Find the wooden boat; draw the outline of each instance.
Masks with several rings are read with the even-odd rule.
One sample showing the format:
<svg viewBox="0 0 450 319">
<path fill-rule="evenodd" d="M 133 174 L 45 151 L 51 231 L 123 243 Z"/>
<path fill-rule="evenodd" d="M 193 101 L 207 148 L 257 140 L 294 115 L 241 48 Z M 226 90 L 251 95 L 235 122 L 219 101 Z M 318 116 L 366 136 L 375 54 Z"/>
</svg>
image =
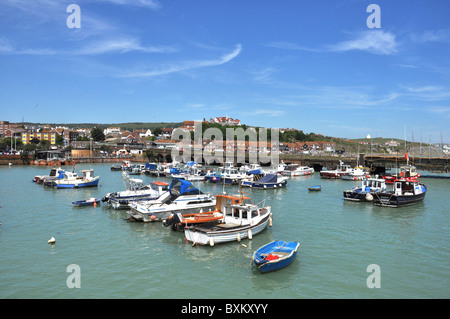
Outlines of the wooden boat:
<svg viewBox="0 0 450 319">
<path fill-rule="evenodd" d="M 377 206 L 392 207 L 399 207 L 411 205 L 415 204 L 423 200 L 425 197 L 427 190 L 426 186 L 418 181 L 416 178 L 405 178 L 401 179 L 395 180 L 393 184 L 388 185 L 392 188 L 379 192 L 373 194 L 373 204 Z"/>
<path fill-rule="evenodd" d="M 75 201 L 71 203 L 75 206 L 95 206 L 99 204 L 100 204 L 101 199 L 99 198 L 89 198 L 91 199 L 76 201 Z"/>
<path fill-rule="evenodd" d="M 322 189 L 321 185 L 315 185 L 317 186 L 312 186 L 307 189 L 310 191 L 321 191 L 321 187 Z"/>
<path fill-rule="evenodd" d="M 300 243 L 296 242 L 290 242 L 280 241 L 276 240 L 278 241 L 273 241 L 261 247 L 254 252 L 252 258 L 252 264 L 256 266 L 262 273 L 278 270 L 285 267 L 291 263 L 295 259 Z"/>
<path fill-rule="evenodd" d="M 212 226 L 200 225 L 185 227 L 185 237 L 187 241 L 196 244 L 204 245 L 208 244 L 212 246 L 216 243 L 223 243 L 233 241 L 239 241 L 245 238 L 252 239 L 252 236 L 257 234 L 264 230 L 268 224 L 272 227 L 272 215 L 270 206 L 263 207 L 261 208 L 253 203 L 250 198 L 242 195 L 237 196 L 222 194 L 224 195 L 216 195 L 216 203 L 214 212 L 219 212 L 223 214 L 223 221 Z"/>
<path fill-rule="evenodd" d="M 223 219 L 223 214 L 219 212 L 205 212 L 201 213 L 187 214 L 183 215 L 179 213 L 177 214 L 171 214 L 168 219 L 163 221 L 163 226 L 170 227 L 174 230 L 179 231 L 184 231 L 184 228 L 194 225 L 200 225 L 200 224 L 204 225 L 209 224 L 209 226 L 216 224 Z"/>
</svg>

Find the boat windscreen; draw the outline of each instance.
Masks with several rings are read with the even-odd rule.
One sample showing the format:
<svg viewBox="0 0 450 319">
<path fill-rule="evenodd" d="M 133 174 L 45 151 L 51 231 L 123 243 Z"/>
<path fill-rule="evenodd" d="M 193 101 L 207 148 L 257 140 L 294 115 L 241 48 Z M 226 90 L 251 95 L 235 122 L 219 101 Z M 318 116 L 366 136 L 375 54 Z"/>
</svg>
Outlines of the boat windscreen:
<svg viewBox="0 0 450 319">
<path fill-rule="evenodd" d="M 178 196 L 181 195 L 195 195 L 202 194 L 202 192 L 195 187 L 192 183 L 186 180 L 173 179 L 169 189 L 170 193 L 170 194 Z"/>
</svg>

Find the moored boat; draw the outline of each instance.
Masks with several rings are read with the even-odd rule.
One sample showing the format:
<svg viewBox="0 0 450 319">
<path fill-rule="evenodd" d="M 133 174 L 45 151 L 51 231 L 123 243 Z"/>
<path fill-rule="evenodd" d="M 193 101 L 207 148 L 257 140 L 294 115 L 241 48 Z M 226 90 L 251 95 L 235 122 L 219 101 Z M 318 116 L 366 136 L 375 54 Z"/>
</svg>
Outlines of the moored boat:
<svg viewBox="0 0 450 319">
<path fill-rule="evenodd" d="M 297 164 L 288 164 L 283 172 L 283 175 L 290 176 L 300 176 L 311 175 L 313 172 L 314 174 L 314 169 L 310 167 L 306 166 L 300 166 Z"/>
<path fill-rule="evenodd" d="M 278 174 L 267 174 L 256 180 L 248 180 L 244 179 L 241 181 L 241 185 L 247 187 L 259 189 L 266 189 L 279 188 L 286 187 L 287 183 L 288 177 Z"/>
<path fill-rule="evenodd" d="M 37 175 L 35 176 L 33 181 L 38 184 L 44 184 L 45 181 L 48 181 L 56 179 L 59 175 L 60 173 L 66 171 L 61 168 L 52 168 L 49 174 L 50 175 Z"/>
<path fill-rule="evenodd" d="M 353 167 L 352 169 L 350 165 L 344 164 L 340 159 L 340 163 L 335 170 L 321 170 L 320 173 L 320 177 L 326 179 L 341 179 L 343 175 L 347 175 L 353 172 Z"/>
<path fill-rule="evenodd" d="M 314 185 L 316 186 L 312 186 L 307 189 L 310 191 L 321 191 L 322 187 L 321 185 Z"/>
<path fill-rule="evenodd" d="M 81 200 L 72 202 L 73 205 L 76 206 L 95 206 L 99 204 L 100 204 L 101 199 L 99 198 L 92 198 L 85 200 Z"/>
<path fill-rule="evenodd" d="M 253 239 L 253 235 L 258 234 L 266 228 L 268 224 L 272 227 L 272 215 L 270 206 L 260 207 L 254 204 L 250 198 L 242 195 L 237 196 L 222 194 L 224 195 L 216 195 L 216 199 L 215 212 L 221 212 L 224 216 L 222 222 L 209 227 L 201 225 L 185 227 L 185 237 L 188 242 L 201 245 L 211 245 L 233 241 L 240 241 L 245 238 Z"/>
<path fill-rule="evenodd" d="M 191 182 L 184 180 L 173 179 L 169 188 L 168 192 L 163 193 L 161 196 L 154 200 L 138 201 L 130 203 L 131 210 L 128 214 L 128 219 L 132 220 L 145 222 L 162 221 L 166 219 L 172 214 L 180 213 L 183 215 L 210 211 L 214 209 L 216 202 L 215 198 L 209 194 L 205 194 L 195 187 Z"/>
<path fill-rule="evenodd" d="M 295 259 L 300 243 L 296 242 L 289 242 L 275 240 L 261 247 L 254 252 L 252 256 L 252 264 L 256 266 L 262 273 L 278 270 L 287 266 Z"/>
<path fill-rule="evenodd" d="M 373 204 L 377 206 L 392 207 L 399 207 L 411 205 L 416 204 L 424 200 L 427 190 L 426 186 L 418 181 L 416 178 L 404 178 L 395 180 L 393 183 L 388 184 L 390 187 L 383 191 L 375 193 L 373 196 Z"/>
<path fill-rule="evenodd" d="M 367 178 L 361 182 L 361 186 L 351 188 L 343 192 L 344 199 L 350 201 L 361 201 L 359 202 L 368 201 L 372 201 L 374 194 L 386 190 L 386 183 L 385 179 L 379 178 Z"/>
<path fill-rule="evenodd" d="M 368 168 L 363 167 L 359 166 L 360 167 L 355 167 L 351 173 L 342 175 L 342 180 L 359 181 L 370 177 L 370 174 Z"/>
<path fill-rule="evenodd" d="M 207 224 L 211 226 L 220 222 L 223 218 L 223 214 L 221 212 L 209 211 L 211 212 L 206 212 L 190 214 L 171 214 L 168 219 L 163 221 L 163 226 L 170 227 L 174 230 L 179 231 L 184 231 L 184 228 L 194 225 L 201 225 L 199 224 L 205 225 Z"/>
<path fill-rule="evenodd" d="M 132 178 L 129 177 L 128 174 L 124 174 L 123 178 L 126 190 L 117 192 L 108 193 L 102 200 L 108 203 L 112 208 L 117 209 L 127 209 L 132 202 L 140 201 L 145 200 L 152 200 L 156 199 L 162 195 L 163 193 L 168 191 L 169 184 L 165 182 L 156 181 L 151 183 L 147 185 L 143 183 L 142 179 Z"/>
<path fill-rule="evenodd" d="M 78 174 L 74 172 L 67 172 L 61 173 L 59 177 L 55 180 L 51 182 L 51 186 L 59 189 L 64 188 L 75 188 L 90 187 L 94 187 L 98 186 L 100 176 L 94 176 L 94 169 L 88 169 L 80 171 L 84 174 L 82 176 L 78 176 Z"/>
</svg>

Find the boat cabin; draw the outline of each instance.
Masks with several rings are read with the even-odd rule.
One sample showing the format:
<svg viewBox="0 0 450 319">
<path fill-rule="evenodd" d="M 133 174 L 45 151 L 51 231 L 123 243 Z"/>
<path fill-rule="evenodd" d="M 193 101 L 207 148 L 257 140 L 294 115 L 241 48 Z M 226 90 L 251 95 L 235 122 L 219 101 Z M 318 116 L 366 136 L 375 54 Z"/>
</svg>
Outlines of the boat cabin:
<svg viewBox="0 0 450 319">
<path fill-rule="evenodd" d="M 399 176 L 402 177 L 406 177 L 406 178 L 410 177 L 414 177 L 418 176 L 418 174 L 417 170 L 415 166 L 408 165 L 406 166 L 402 166 L 400 167 L 400 171 Z"/>
<path fill-rule="evenodd" d="M 94 171 L 93 169 L 90 169 L 86 170 L 81 170 L 81 171 L 83 174 L 83 179 L 85 179 L 85 180 L 94 178 Z"/>
<path fill-rule="evenodd" d="M 228 221 L 226 222 L 231 222 L 232 219 L 236 223 L 242 223 L 242 221 L 247 220 L 250 224 L 251 219 L 259 215 L 259 211 L 258 206 L 255 205 L 249 197 L 243 196 L 220 195 L 216 195 L 216 204 L 215 211 L 222 212 Z"/>
<path fill-rule="evenodd" d="M 362 181 L 362 190 L 367 192 L 377 190 L 382 190 L 386 189 L 386 181 L 383 179 L 367 179 Z"/>
<path fill-rule="evenodd" d="M 403 195 L 416 195 L 421 194 L 426 191 L 425 190 L 425 189 L 417 180 L 413 179 L 400 179 L 402 180 L 397 180 L 391 185 L 392 189 L 388 190 L 398 196 Z"/>
</svg>

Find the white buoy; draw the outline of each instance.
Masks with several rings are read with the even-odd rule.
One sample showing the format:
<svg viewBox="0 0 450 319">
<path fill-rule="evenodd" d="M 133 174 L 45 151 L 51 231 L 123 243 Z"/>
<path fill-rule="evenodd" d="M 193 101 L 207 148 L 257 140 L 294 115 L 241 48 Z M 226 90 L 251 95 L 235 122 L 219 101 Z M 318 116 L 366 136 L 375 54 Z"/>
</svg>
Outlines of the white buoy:
<svg viewBox="0 0 450 319">
<path fill-rule="evenodd" d="M 248 247 L 244 244 L 241 244 L 241 246 L 246 248 Z"/>
<path fill-rule="evenodd" d="M 368 201 L 372 201 L 373 199 L 373 195 L 369 193 L 367 193 L 366 196 L 366 200 Z"/>
<path fill-rule="evenodd" d="M 252 237 L 252 232 L 250 228 L 248 231 L 248 239 L 250 239 L 251 241 Z"/>
<path fill-rule="evenodd" d="M 237 241 L 240 242 L 241 240 L 241 238 L 240 233 L 237 233 Z"/>
<path fill-rule="evenodd" d="M 269 222 L 269 226 L 272 227 L 272 213 L 270 213 Z"/>
<path fill-rule="evenodd" d="M 51 237 L 50 241 L 49 239 L 48 242 L 50 244 L 54 244 L 55 242 L 56 241 L 54 237 Z"/>
<path fill-rule="evenodd" d="M 210 246 L 214 246 L 214 238 L 212 237 L 210 237 Z"/>
</svg>

